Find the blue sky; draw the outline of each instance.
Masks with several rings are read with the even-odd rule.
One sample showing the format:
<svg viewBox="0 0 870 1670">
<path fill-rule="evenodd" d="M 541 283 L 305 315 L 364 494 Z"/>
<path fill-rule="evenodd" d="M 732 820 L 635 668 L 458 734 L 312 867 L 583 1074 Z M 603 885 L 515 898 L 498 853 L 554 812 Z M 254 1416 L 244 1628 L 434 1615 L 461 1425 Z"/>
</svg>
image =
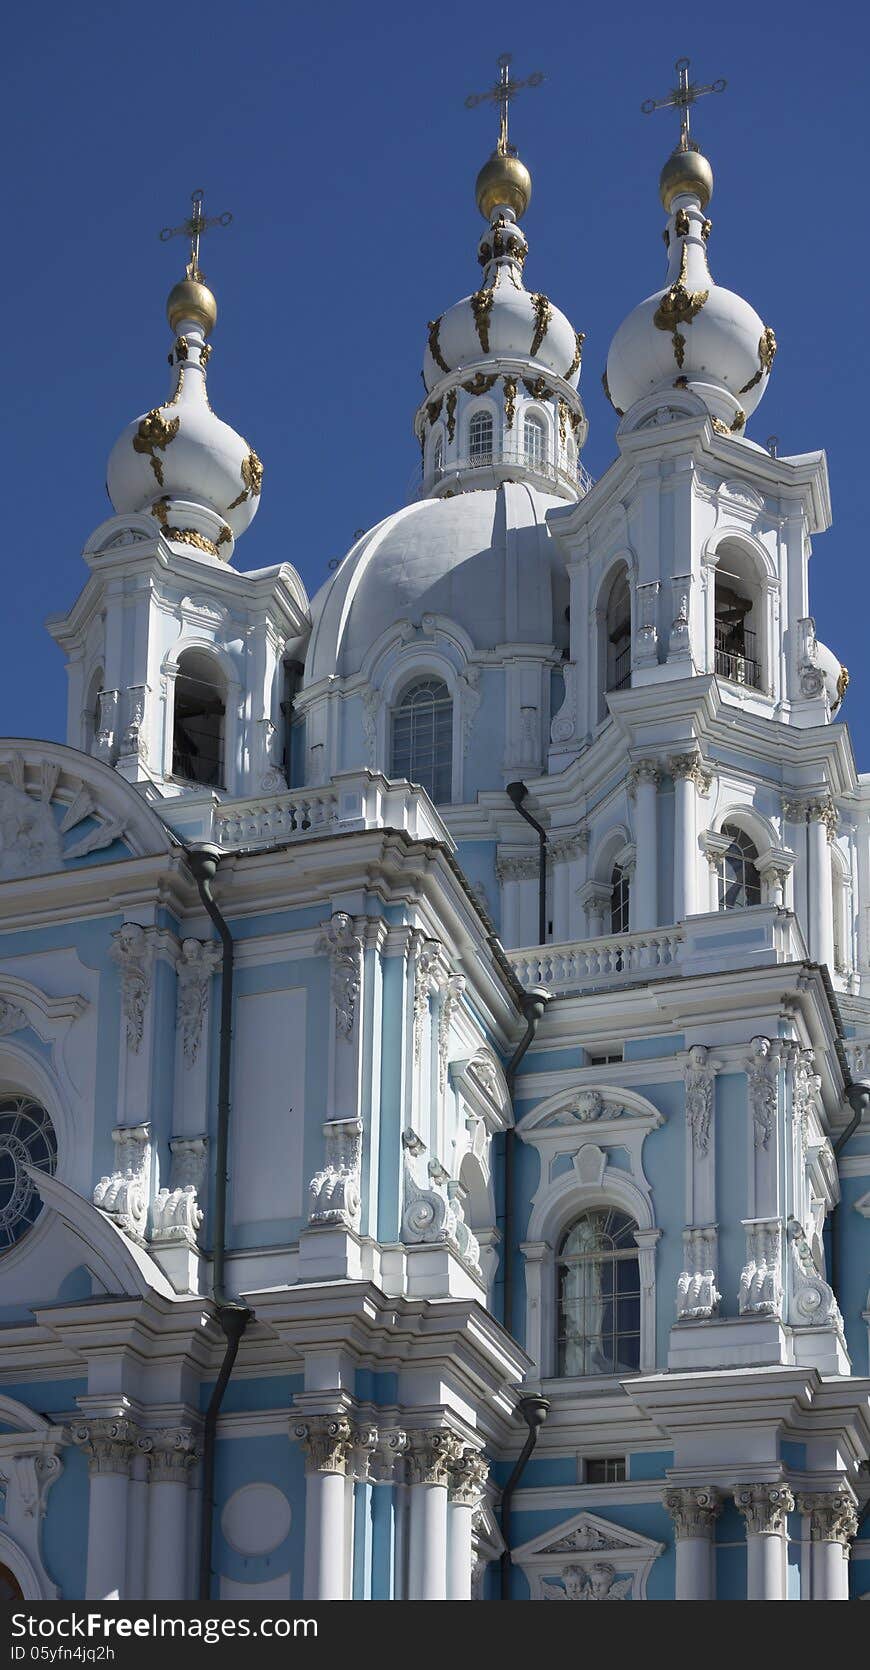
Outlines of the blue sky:
<svg viewBox="0 0 870 1670">
<path fill-rule="evenodd" d="M 5 360 L 3 538 L 7 629 L 0 667 L 0 727 L 5 733 L 64 737 L 65 681 L 61 656 L 41 627 L 46 613 L 71 605 L 86 576 L 79 551 L 109 509 L 103 484 L 108 451 L 125 422 L 166 397 L 165 295 L 181 269 L 182 243 L 160 244 L 159 228 L 184 218 L 192 188 L 205 187 L 209 212 L 233 211 L 233 224 L 204 241 L 203 266 L 221 304 L 209 385 L 216 410 L 245 433 L 267 466 L 260 512 L 235 554 L 241 569 L 292 561 L 312 592 L 355 534 L 405 502 L 419 456 L 410 431 L 427 322 L 477 283 L 474 177 L 496 138 L 492 112 L 464 109 L 465 95 L 492 83 L 498 52 L 512 51 L 516 75 L 543 70 L 545 85 L 516 101 L 511 133 L 534 176 L 527 275 L 587 333 L 581 386 L 592 428 L 584 459 L 595 477 L 613 460 L 615 421 L 599 382 L 612 332 L 633 304 L 661 283 L 664 269 L 657 173 L 677 134 L 674 115 L 641 116 L 641 100 L 667 92 L 677 56 L 689 55 L 695 79 L 728 78 L 727 92 L 698 104 L 694 127 L 716 171 L 710 258 L 717 279 L 743 293 L 775 328 L 780 349 L 771 386 L 749 429 L 756 441 L 777 433 L 781 452 L 828 451 L 835 526 L 816 542 L 810 577 L 818 632 L 853 672 L 846 708 L 860 767 L 870 768 L 866 498 L 867 277 L 866 11 L 843 4 L 745 4 L 677 10 L 627 0 L 618 8 L 517 4 L 364 5 L 174 0 L 171 10 L 86 0 L 77 8 L 52 3 L 12 9 L 4 29 Z"/>
</svg>

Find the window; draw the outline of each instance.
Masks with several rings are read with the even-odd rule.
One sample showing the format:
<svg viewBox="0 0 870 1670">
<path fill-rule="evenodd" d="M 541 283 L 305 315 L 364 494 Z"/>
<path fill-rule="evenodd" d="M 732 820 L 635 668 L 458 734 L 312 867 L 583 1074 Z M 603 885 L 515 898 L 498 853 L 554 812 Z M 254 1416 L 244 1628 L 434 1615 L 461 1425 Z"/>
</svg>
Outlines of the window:
<svg viewBox="0 0 870 1670">
<path fill-rule="evenodd" d="M 567 1232 L 558 1255 L 558 1373 L 563 1376 L 610 1375 L 637 1371 L 640 1358 L 640 1285 L 638 1249 L 634 1238 L 637 1224 L 623 1212 L 605 1207 L 586 1211 Z"/>
<path fill-rule="evenodd" d="M 100 728 L 101 703 L 100 699 L 103 683 L 103 674 L 102 669 L 97 669 L 91 678 L 84 716 L 84 751 L 89 753 L 93 751 Z"/>
<path fill-rule="evenodd" d="M 716 674 L 728 681 L 758 689 L 762 688 L 761 665 L 758 648 L 757 625 L 759 610 L 757 604 L 758 588 L 751 562 L 742 548 L 725 543 L 719 550 L 715 579 L 714 626 L 714 666 Z"/>
<path fill-rule="evenodd" d="M 611 891 L 610 932 L 616 934 L 628 933 L 629 929 L 629 897 L 630 893 L 629 880 L 625 871 L 618 864 L 613 867 L 610 880 Z"/>
<path fill-rule="evenodd" d="M 614 1046 L 612 1050 L 606 1050 L 602 1052 L 593 1052 L 586 1049 L 586 1066 L 602 1066 L 624 1062 L 623 1048 Z"/>
<path fill-rule="evenodd" d="M 453 704 L 446 684 L 435 678 L 428 678 L 416 682 L 407 690 L 393 715 L 391 769 L 392 777 L 406 778 L 423 786 L 435 803 L 450 802 L 452 795 L 452 750 Z"/>
<path fill-rule="evenodd" d="M 623 568 L 614 581 L 609 594 L 606 615 L 606 689 L 612 691 L 627 687 L 631 680 L 631 601 L 628 573 Z"/>
<path fill-rule="evenodd" d="M 472 464 L 487 464 L 492 462 L 493 452 L 493 417 L 488 411 L 479 411 L 472 417 L 469 428 L 469 457 Z"/>
<path fill-rule="evenodd" d="M 719 862 L 719 908 L 725 910 L 747 908 L 761 903 L 761 879 L 757 866 L 758 852 L 750 837 L 737 826 L 725 823 L 722 828 L 722 835 L 730 842 Z"/>
<path fill-rule="evenodd" d="M 585 1459 L 583 1482 L 587 1484 L 607 1484 L 625 1481 L 627 1477 L 626 1457 L 622 1456 L 591 1458 Z"/>
<path fill-rule="evenodd" d="M 172 775 L 193 782 L 216 787 L 223 786 L 223 762 L 225 705 L 220 674 L 210 657 L 198 651 L 185 651 L 179 659 L 175 688 L 172 764 Z"/>
<path fill-rule="evenodd" d="M 435 476 L 439 476 L 443 472 L 444 456 L 444 441 L 443 432 L 439 429 L 435 440 L 433 452 L 433 472 Z"/>
<path fill-rule="evenodd" d="M 26 1094 L 7 1094 L 0 1096 L 0 1254 L 16 1244 L 32 1227 L 41 1210 L 41 1201 L 36 1187 L 26 1168 L 31 1167 L 52 1176 L 55 1170 L 57 1155 L 56 1137 L 49 1115 L 40 1105 Z"/>
<path fill-rule="evenodd" d="M 546 462 L 547 449 L 545 424 L 539 416 L 531 414 L 524 418 L 524 449 L 526 466 L 532 469 L 541 469 Z"/>
</svg>

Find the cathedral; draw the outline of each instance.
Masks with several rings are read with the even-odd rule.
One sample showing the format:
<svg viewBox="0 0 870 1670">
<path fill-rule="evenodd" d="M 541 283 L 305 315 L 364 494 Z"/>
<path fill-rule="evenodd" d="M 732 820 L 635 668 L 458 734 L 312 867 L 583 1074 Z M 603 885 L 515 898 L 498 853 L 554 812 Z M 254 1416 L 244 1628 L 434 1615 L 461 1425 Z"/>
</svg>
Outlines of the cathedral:
<svg viewBox="0 0 870 1670">
<path fill-rule="evenodd" d="M 808 584 L 812 543 L 832 521 L 825 453 L 782 455 L 750 434 L 778 349 L 768 317 L 711 275 L 713 170 L 689 127 L 699 87 L 682 59 L 668 105 L 677 143 L 660 172 L 664 248 L 637 248 L 637 270 L 657 287 L 627 315 L 605 355 L 615 458 L 597 481 L 584 468 L 583 334 L 548 296 L 525 232 L 532 180 L 507 134 L 515 81 L 506 56 L 488 98 L 499 112 L 498 144 L 476 178 L 482 229 L 463 298 L 421 327 L 423 395 L 412 420 L 422 462 L 410 501 L 361 534 L 311 598 L 290 562 L 244 570 L 235 558 L 270 479 L 251 443 L 218 416 L 217 304 L 199 263 L 206 207 L 194 194 L 187 268 L 170 293 L 166 398 L 123 427 L 107 463 L 111 515 L 88 538 L 78 600 L 46 623 L 67 664 L 66 744 L 16 737 L 0 742 L 0 1591 L 17 1601 L 620 1600 L 870 1599 L 870 1298 L 870 775 L 858 772 L 846 723 L 848 673 L 816 633 Z"/>
</svg>

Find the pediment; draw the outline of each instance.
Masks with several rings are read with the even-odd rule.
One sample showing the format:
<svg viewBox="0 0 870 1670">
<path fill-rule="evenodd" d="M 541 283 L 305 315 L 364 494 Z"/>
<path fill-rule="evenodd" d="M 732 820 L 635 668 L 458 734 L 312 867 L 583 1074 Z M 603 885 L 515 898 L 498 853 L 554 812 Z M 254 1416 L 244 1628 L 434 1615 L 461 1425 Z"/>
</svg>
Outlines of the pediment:
<svg viewBox="0 0 870 1670">
<path fill-rule="evenodd" d="M 529 1582 L 532 1599 L 557 1601 L 645 1599 L 647 1577 L 654 1561 L 664 1550 L 665 1545 L 590 1512 L 583 1511 L 512 1551 L 512 1560 L 523 1569 Z"/>
<path fill-rule="evenodd" d="M 130 1240 L 108 1215 L 56 1178 L 32 1169 L 30 1175 L 46 1208 L 59 1218 L 76 1245 L 77 1256 L 108 1295 L 141 1298 L 156 1293 L 166 1299 L 177 1299 L 177 1294 L 166 1276 L 147 1251 Z"/>
<path fill-rule="evenodd" d="M 743 481 L 729 479 L 720 483 L 717 496 L 721 499 L 727 499 L 729 503 L 757 513 L 763 511 L 765 504 L 763 496 Z"/>
<path fill-rule="evenodd" d="M 626 1125 L 629 1121 L 650 1128 L 656 1128 L 664 1124 L 664 1116 L 649 1100 L 636 1092 L 607 1085 L 592 1085 L 584 1084 L 563 1091 L 549 1098 L 525 1116 L 518 1127 L 518 1133 L 527 1140 L 534 1142 L 536 1136 L 554 1133 L 575 1132 L 581 1127 L 598 1127 L 616 1122 Z"/>
<path fill-rule="evenodd" d="M 513 1551 L 513 1559 L 519 1563 L 527 1563 L 532 1560 L 549 1561 L 552 1556 L 558 1556 L 557 1562 L 577 1554 L 596 1554 L 600 1553 L 639 1556 L 643 1558 L 654 1557 L 661 1551 L 663 1545 L 585 1510 L 561 1524 L 541 1534 Z"/>
<path fill-rule="evenodd" d="M 133 788 L 107 766 L 75 750 L 45 742 L 15 740 L 0 742 L 0 881 L 64 871 L 65 867 L 117 846 L 119 858 L 170 851 L 171 841 L 166 828 Z"/>
</svg>

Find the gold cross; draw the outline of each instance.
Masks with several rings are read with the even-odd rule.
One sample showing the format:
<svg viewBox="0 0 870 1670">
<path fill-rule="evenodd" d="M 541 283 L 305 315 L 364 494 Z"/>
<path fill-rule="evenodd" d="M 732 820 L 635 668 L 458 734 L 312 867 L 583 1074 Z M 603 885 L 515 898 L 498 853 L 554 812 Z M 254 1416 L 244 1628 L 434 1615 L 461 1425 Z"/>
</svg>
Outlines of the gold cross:
<svg viewBox="0 0 870 1670">
<path fill-rule="evenodd" d="M 498 58 L 499 79 L 493 87 L 483 93 L 469 95 L 465 101 L 466 108 L 473 109 L 483 102 L 493 102 L 499 105 L 500 130 L 497 150 L 500 155 L 512 154 L 508 139 L 508 118 L 510 101 L 524 88 L 540 86 L 544 79 L 543 72 L 535 72 L 522 80 L 511 79 L 510 72 L 511 54 L 505 53 Z"/>
<path fill-rule="evenodd" d="M 677 108 L 680 112 L 681 127 L 679 148 L 683 151 L 690 149 L 690 130 L 689 111 L 692 104 L 701 96 L 723 91 L 727 84 L 723 77 L 705 86 L 689 82 L 689 58 L 680 58 L 675 65 L 678 76 L 678 85 L 664 98 L 657 100 L 647 99 L 641 106 L 642 113 L 648 114 L 663 108 Z"/>
<path fill-rule="evenodd" d="M 200 239 L 205 230 L 218 226 L 226 226 L 232 221 L 233 215 L 227 211 L 216 217 L 206 217 L 203 211 L 204 192 L 201 188 L 191 194 L 192 215 L 177 227 L 164 227 L 159 234 L 160 240 L 165 242 L 177 235 L 189 237 L 191 245 L 190 261 L 187 267 L 187 278 L 200 280 L 202 276 L 199 267 Z"/>
</svg>

